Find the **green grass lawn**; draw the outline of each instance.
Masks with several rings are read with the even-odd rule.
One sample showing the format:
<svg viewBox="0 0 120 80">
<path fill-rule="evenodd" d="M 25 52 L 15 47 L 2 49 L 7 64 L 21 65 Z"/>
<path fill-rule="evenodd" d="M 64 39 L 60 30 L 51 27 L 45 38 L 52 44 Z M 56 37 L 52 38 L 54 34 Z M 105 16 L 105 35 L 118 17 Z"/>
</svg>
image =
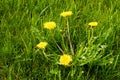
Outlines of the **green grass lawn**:
<svg viewBox="0 0 120 80">
<path fill-rule="evenodd" d="M 120 56 L 119 58 L 120 50 L 120 0 L 0 0 L 0 80 L 120 80 Z M 64 54 L 68 54 L 67 55 L 71 56 L 72 61 L 70 61 L 69 65 L 62 65 L 60 61 L 60 57 Z M 44 26 L 45 22 L 49 22 L 51 21 L 55 22 L 56 26 L 53 30 L 45 29 Z M 47 42 L 47 46 L 43 49 L 39 49 L 35 46 L 41 42 Z M 65 17 L 60 16 L 60 14 L 65 11 L 72 11 L 72 15 Z M 91 22 L 96 22 L 99 24 L 94 27 L 87 25 Z M 66 57 L 64 61 L 67 61 Z"/>
</svg>

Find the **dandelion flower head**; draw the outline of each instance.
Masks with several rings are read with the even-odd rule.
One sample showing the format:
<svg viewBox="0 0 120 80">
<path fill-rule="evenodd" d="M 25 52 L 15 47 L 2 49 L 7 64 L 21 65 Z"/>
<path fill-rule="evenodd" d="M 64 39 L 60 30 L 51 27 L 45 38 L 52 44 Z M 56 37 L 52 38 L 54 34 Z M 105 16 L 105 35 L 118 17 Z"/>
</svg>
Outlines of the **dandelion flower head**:
<svg viewBox="0 0 120 80">
<path fill-rule="evenodd" d="M 60 32 L 63 32 L 62 28 L 61 30 L 60 28 Z"/>
<path fill-rule="evenodd" d="M 71 56 L 67 54 L 62 54 L 64 55 L 61 55 L 59 60 L 61 65 L 68 66 L 69 66 L 71 61 L 72 61 L 72 57 Z"/>
<path fill-rule="evenodd" d="M 41 43 L 37 44 L 36 48 L 42 49 L 46 49 L 44 48 L 46 47 L 48 43 L 46 42 L 39 42 Z"/>
<path fill-rule="evenodd" d="M 59 15 L 63 17 L 71 16 L 73 14 L 72 11 L 66 11 L 64 12 L 63 12 Z"/>
<path fill-rule="evenodd" d="M 88 25 L 92 27 L 99 25 L 98 24 L 98 22 L 90 22 Z"/>
<path fill-rule="evenodd" d="M 56 27 L 56 23 L 52 21 L 50 22 L 45 22 L 44 24 L 44 28 L 51 30 L 55 28 Z"/>
</svg>

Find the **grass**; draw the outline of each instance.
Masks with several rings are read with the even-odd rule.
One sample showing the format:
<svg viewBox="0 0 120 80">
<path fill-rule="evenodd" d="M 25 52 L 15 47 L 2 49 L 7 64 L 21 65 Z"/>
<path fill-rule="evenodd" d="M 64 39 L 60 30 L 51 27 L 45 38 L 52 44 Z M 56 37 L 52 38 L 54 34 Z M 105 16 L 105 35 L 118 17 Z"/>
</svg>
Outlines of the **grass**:
<svg viewBox="0 0 120 80">
<path fill-rule="evenodd" d="M 0 3 L 0 80 L 58 80 L 114 80 L 120 80 L 120 56 L 119 58 L 120 50 L 120 17 L 119 19 L 120 13 L 120 6 L 119 8 L 120 1 L 118 0 L 80 0 L 46 0 L 48 1 L 42 0 L 1 0 Z M 59 57 L 63 54 L 60 48 L 67 54 L 71 55 L 73 59 L 71 66 L 67 67 L 59 64 Z M 45 54 L 47 55 L 47 59 L 44 55 L 41 49 L 34 50 L 35 46 L 41 41 L 45 41 L 49 43 L 48 44 L 45 50 Z M 44 23 L 50 21 L 54 21 L 57 25 L 55 29 L 51 31 L 44 29 Z M 66 24 L 66 19 L 60 16 L 60 12 L 67 11 L 69 10 L 74 13 L 68 18 L 69 24 L 69 28 Z M 93 36 L 91 39 L 91 30 L 89 25 L 88 27 L 88 23 L 93 21 L 97 21 L 98 25 L 94 28 Z M 62 29 L 63 31 L 62 33 L 58 30 Z M 74 53 L 73 55 L 71 50 L 72 48 Z M 69 33 L 68 31 L 67 27 L 69 29 Z M 70 38 L 67 37 L 70 36 Z M 72 47 L 69 46 L 72 45 Z"/>
</svg>

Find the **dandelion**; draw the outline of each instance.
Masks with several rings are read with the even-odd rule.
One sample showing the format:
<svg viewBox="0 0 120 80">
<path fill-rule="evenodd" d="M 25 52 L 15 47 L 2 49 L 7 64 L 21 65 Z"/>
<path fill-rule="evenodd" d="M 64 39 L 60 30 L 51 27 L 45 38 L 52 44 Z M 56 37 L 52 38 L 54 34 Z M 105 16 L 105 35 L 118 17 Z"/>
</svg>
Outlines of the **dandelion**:
<svg viewBox="0 0 120 80">
<path fill-rule="evenodd" d="M 88 25 L 92 27 L 94 27 L 98 25 L 98 22 L 90 22 Z"/>
<path fill-rule="evenodd" d="M 73 14 L 72 11 L 65 11 L 67 12 L 63 12 L 59 15 L 63 17 L 71 16 Z"/>
<path fill-rule="evenodd" d="M 52 21 L 50 22 L 45 22 L 44 24 L 44 28 L 51 30 L 55 28 L 56 27 L 56 23 Z"/>
<path fill-rule="evenodd" d="M 60 28 L 60 32 L 63 32 L 62 28 L 61 30 Z"/>
<path fill-rule="evenodd" d="M 71 61 L 72 61 L 72 57 L 71 56 L 67 54 L 62 54 L 64 55 L 61 55 L 59 60 L 61 65 L 69 66 Z"/>
<path fill-rule="evenodd" d="M 48 43 L 46 42 L 39 42 L 41 43 L 37 44 L 35 48 L 40 49 L 45 49 L 45 47 L 46 47 Z"/>
<path fill-rule="evenodd" d="M 93 37 L 94 33 L 94 28 L 92 28 L 98 25 L 98 22 L 91 22 L 87 24 L 90 26 L 91 26 L 91 36 L 89 42 L 91 42 L 91 40 L 92 40 L 94 36 Z"/>
</svg>

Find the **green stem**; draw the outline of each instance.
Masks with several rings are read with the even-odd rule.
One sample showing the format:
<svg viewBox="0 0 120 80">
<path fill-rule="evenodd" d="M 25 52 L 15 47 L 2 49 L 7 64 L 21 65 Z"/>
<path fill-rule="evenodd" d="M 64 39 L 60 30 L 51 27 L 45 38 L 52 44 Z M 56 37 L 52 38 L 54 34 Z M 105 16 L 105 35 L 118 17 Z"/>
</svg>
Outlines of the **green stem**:
<svg viewBox="0 0 120 80">
<path fill-rule="evenodd" d="M 91 39 L 93 38 L 93 35 L 94 31 L 92 27 Z"/>
<path fill-rule="evenodd" d="M 70 36 L 69 27 L 69 22 L 67 17 L 67 35 L 70 47 L 72 55 L 74 55 L 74 52 L 71 40 Z"/>
<path fill-rule="evenodd" d="M 47 60 L 48 58 L 46 54 L 44 49 L 43 51 L 43 55 L 44 55 Z"/>
<path fill-rule="evenodd" d="M 91 28 L 91 32 L 89 41 L 88 42 L 89 46 L 92 40 L 94 35 L 93 36 L 94 32 L 94 30 L 95 29 Z"/>
</svg>

